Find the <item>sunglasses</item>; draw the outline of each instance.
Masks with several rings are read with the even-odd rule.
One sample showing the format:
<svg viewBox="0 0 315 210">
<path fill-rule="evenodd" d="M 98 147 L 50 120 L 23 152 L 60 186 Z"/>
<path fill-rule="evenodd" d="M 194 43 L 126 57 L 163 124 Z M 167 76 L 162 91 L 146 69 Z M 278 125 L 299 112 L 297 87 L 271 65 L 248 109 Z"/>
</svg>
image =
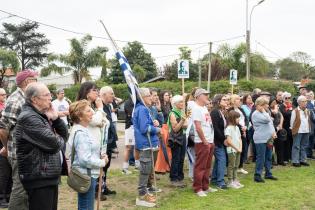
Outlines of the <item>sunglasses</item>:
<svg viewBox="0 0 315 210">
<path fill-rule="evenodd" d="M 287 97 L 285 98 L 286 100 L 291 99 L 291 97 Z"/>
</svg>

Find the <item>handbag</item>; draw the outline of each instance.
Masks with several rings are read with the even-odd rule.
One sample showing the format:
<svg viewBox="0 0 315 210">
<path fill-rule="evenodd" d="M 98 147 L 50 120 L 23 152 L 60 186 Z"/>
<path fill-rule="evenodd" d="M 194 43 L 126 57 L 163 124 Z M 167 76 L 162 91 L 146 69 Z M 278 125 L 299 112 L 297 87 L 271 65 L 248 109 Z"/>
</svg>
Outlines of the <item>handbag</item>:
<svg viewBox="0 0 315 210">
<path fill-rule="evenodd" d="M 88 175 L 82 174 L 77 168 L 73 167 L 74 156 L 75 152 L 74 142 L 76 134 L 79 131 L 76 131 L 74 135 L 72 147 L 71 162 L 71 168 L 68 176 L 67 181 L 68 186 L 72 188 L 74 190 L 79 193 L 86 193 L 89 189 L 91 185 L 91 169 L 87 169 L 87 171 Z"/>
<path fill-rule="evenodd" d="M 174 132 L 172 128 L 171 129 L 171 130 L 169 134 L 168 142 L 168 146 L 171 148 L 172 148 L 176 145 L 174 144 L 178 144 L 179 146 L 183 146 L 183 143 L 185 136 L 183 132 L 183 131 L 182 127 L 178 132 Z M 177 122 L 179 123 L 180 119 L 181 118 L 177 118 Z"/>
</svg>

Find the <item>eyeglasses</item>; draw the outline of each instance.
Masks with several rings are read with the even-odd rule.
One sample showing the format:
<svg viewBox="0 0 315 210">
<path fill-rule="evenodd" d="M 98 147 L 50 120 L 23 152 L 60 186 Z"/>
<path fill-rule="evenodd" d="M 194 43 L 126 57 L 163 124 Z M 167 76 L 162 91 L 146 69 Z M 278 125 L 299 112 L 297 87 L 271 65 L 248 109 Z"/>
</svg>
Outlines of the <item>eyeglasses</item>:
<svg viewBox="0 0 315 210">
<path fill-rule="evenodd" d="M 7 94 L 0 94 L 0 96 L 7 96 Z"/>
<path fill-rule="evenodd" d="M 286 100 L 291 99 L 291 97 L 287 97 L 285 98 Z"/>
<path fill-rule="evenodd" d="M 37 82 L 37 78 L 28 78 L 27 81 L 30 81 Z"/>
</svg>

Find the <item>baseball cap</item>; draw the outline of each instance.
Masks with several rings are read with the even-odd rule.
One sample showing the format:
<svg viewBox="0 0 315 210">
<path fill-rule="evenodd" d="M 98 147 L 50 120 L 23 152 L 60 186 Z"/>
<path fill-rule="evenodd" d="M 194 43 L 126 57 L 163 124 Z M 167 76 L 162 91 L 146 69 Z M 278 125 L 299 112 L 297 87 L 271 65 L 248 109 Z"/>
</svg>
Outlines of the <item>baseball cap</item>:
<svg viewBox="0 0 315 210">
<path fill-rule="evenodd" d="M 26 70 L 22 70 L 22 71 L 17 73 L 16 80 L 16 84 L 19 85 L 28 78 L 30 77 L 34 77 L 38 75 L 38 73 L 30 69 L 24 69 Z"/>
<path fill-rule="evenodd" d="M 204 94 L 209 94 L 211 93 L 202 88 L 198 88 L 195 92 L 194 97 L 196 98 L 201 95 Z"/>
</svg>

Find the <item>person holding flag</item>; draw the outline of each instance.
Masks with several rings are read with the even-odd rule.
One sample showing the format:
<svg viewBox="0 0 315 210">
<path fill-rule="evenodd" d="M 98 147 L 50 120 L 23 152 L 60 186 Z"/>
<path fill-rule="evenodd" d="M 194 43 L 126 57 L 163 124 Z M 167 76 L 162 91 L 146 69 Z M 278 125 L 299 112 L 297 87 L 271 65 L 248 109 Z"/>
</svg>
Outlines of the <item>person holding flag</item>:
<svg viewBox="0 0 315 210">
<path fill-rule="evenodd" d="M 136 205 L 148 207 L 155 207 L 156 198 L 148 192 L 150 176 L 153 170 L 153 164 L 151 156 L 152 150 L 158 149 L 159 143 L 158 137 L 157 135 L 161 130 L 156 123 L 154 123 L 150 115 L 149 109 L 147 107 L 151 106 L 152 102 L 152 99 L 149 88 L 140 88 L 139 91 L 142 98 L 144 102 L 137 103 L 135 109 L 133 118 L 133 122 L 136 142 L 135 147 L 139 151 L 140 157 L 140 169 L 138 190 L 139 196 L 136 200 Z"/>
</svg>

